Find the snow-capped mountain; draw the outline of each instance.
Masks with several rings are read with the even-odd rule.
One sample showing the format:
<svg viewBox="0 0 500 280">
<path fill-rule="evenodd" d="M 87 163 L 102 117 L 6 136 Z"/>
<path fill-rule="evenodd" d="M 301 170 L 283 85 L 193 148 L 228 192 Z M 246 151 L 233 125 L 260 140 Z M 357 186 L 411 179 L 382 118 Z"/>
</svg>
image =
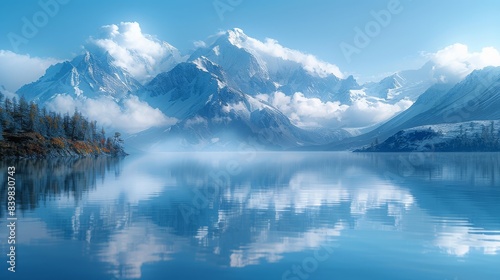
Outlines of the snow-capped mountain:
<svg viewBox="0 0 500 280">
<path fill-rule="evenodd" d="M 169 71 L 175 67 L 178 64 L 185 61 L 187 57 L 182 56 L 179 50 L 173 46 L 166 42 L 161 42 L 162 49 L 163 53 L 158 59 L 136 55 L 131 55 L 134 62 L 132 65 L 138 65 L 144 68 L 141 77 L 133 76 L 142 83 L 148 82 L 161 73 Z M 133 66 L 128 65 L 124 65 L 124 69 L 128 71 L 132 74 L 134 74 L 135 70 Z M 115 60 L 114 65 L 120 66 L 121 63 Z"/>
<path fill-rule="evenodd" d="M 20 95 L 24 95 L 28 100 L 32 100 L 40 104 L 43 104 L 55 96 L 63 94 L 78 98 L 94 98 L 104 95 L 119 99 L 128 93 L 136 91 L 142 87 L 140 83 L 136 80 L 125 70 L 114 65 L 113 59 L 108 53 L 98 52 L 97 53 L 86 51 L 85 53 L 76 57 L 72 60 L 59 63 L 48 68 L 43 76 L 35 82 L 25 85 L 16 92 Z"/>
<path fill-rule="evenodd" d="M 436 84 L 423 93 L 410 108 L 386 122 L 374 130 L 362 135 L 343 141 L 345 142 L 328 145 L 328 149 L 341 149 L 357 147 L 370 144 L 376 139 L 381 142 L 397 132 L 402 130 L 421 126 L 443 124 L 450 124 L 469 121 L 483 121 L 496 120 L 500 119 L 500 79 L 500 67 L 488 67 L 483 69 L 474 71 L 456 85 L 448 84 Z"/>
<path fill-rule="evenodd" d="M 353 77 L 343 80 L 343 75 L 336 66 L 318 60 L 311 55 L 303 54 L 297 51 L 286 48 L 280 45 L 275 41 L 268 39 L 265 43 L 246 35 L 241 29 L 236 28 L 227 31 L 218 36 L 214 42 L 205 47 L 200 48 L 193 53 L 189 60 L 193 61 L 201 57 L 206 57 L 223 68 L 226 74 L 229 85 L 234 88 L 242 91 L 251 95 L 269 94 L 279 90 L 290 96 L 296 92 L 301 92 L 307 97 L 316 97 L 322 100 L 349 102 L 349 90 L 360 88 Z"/>
<path fill-rule="evenodd" d="M 235 148 L 243 142 L 251 142 L 263 147 L 278 149 L 322 143 L 348 137 L 348 133 L 342 130 L 337 130 L 326 133 L 322 131 L 307 131 L 294 126 L 286 116 L 277 109 L 266 102 L 229 86 L 226 80 L 226 72 L 219 66 L 205 57 L 201 57 L 195 60 L 180 64 L 170 71 L 159 75 L 145 86 L 145 90 L 140 95 L 151 104 L 157 104 L 165 114 L 180 120 L 174 127 L 151 130 L 135 137 L 131 141 L 146 138 L 151 142 L 156 142 L 157 146 L 168 141 L 177 140 L 176 144 L 183 143 L 189 146 L 196 146 L 202 149 L 213 147 Z"/>
<path fill-rule="evenodd" d="M 154 127 L 143 133 L 136 134 L 134 138 L 159 143 L 176 139 L 187 146 L 210 147 L 235 147 L 242 142 L 257 142 L 265 148 L 282 149 L 324 144 L 319 149 L 343 149 L 360 147 L 375 140 L 382 141 L 401 130 L 426 125 L 500 119 L 500 96 L 500 68 L 489 68 L 475 71 L 456 85 L 443 83 L 438 76 L 440 69 L 431 61 L 419 69 L 398 72 L 377 82 L 360 86 L 352 76 L 346 77 L 335 65 L 324 62 L 311 55 L 284 47 L 272 39 L 261 41 L 248 36 L 240 29 L 235 28 L 219 34 L 191 53 L 183 56 L 173 46 L 148 36 L 138 36 L 155 48 L 144 50 L 125 40 L 113 40 L 107 37 L 94 40 L 85 53 L 71 60 L 51 66 L 40 79 L 21 88 L 17 93 L 42 105 L 65 107 L 62 111 L 84 106 L 83 112 L 95 115 L 106 115 L 101 119 L 108 124 L 118 120 L 136 121 L 138 125 L 132 133 Z M 138 24 L 126 25 L 122 28 L 139 31 Z M 128 38 L 125 31 L 121 37 Z"/>
<path fill-rule="evenodd" d="M 202 57 L 192 62 L 180 63 L 170 71 L 158 75 L 152 81 L 145 85 L 145 90 L 140 93 L 141 97 L 150 104 L 153 104 L 162 111 L 168 113 L 169 116 L 179 119 L 185 119 L 194 115 L 210 100 L 211 96 L 224 86 L 223 75 L 222 69 L 207 59 Z"/>
<path fill-rule="evenodd" d="M 446 94 L 453 86 L 452 84 L 435 84 L 423 93 L 412 106 L 400 114 L 389 120 L 378 128 L 375 133 L 379 134 L 383 131 L 386 133 L 392 133 L 398 130 L 414 126 L 417 126 L 421 124 L 418 120 L 418 116 L 424 112 L 435 106 L 439 103 L 440 97 Z"/>
<path fill-rule="evenodd" d="M 113 59 L 113 64 L 127 71 L 137 80 L 142 83 L 147 83 L 157 75 L 163 72 L 171 70 L 177 64 L 184 61 L 188 57 L 181 55 L 179 50 L 167 42 L 161 40 L 155 36 L 143 32 L 139 22 L 120 22 L 122 23 L 102 26 L 98 35 L 90 37 L 85 45 L 85 49 L 92 51 L 107 52 Z"/>
<path fill-rule="evenodd" d="M 390 102 L 395 103 L 402 99 L 407 98 L 414 101 L 437 81 L 434 77 L 433 68 L 434 66 L 432 62 L 429 62 L 419 69 L 413 70 L 408 70 L 400 71 L 389 76 L 376 83 L 372 82 L 364 85 L 365 91 L 367 95 L 382 98 Z"/>
<path fill-rule="evenodd" d="M 124 57 L 119 54 L 121 53 L 115 54 L 116 53 L 110 54 L 113 65 L 127 71 L 130 75 L 143 84 L 148 82 L 161 73 L 169 71 L 175 67 L 178 64 L 185 61 L 187 57 L 182 55 L 178 49 L 166 42 L 156 42 L 159 48 L 155 56 L 149 53 L 144 54 L 137 51 L 127 50 L 128 55 Z M 87 47 L 92 50 L 96 49 L 97 52 L 101 52 L 104 50 L 91 46 Z"/>
<path fill-rule="evenodd" d="M 500 67 L 488 67 L 481 70 L 475 70 L 463 80 L 452 87 L 444 85 L 434 87 L 422 94 L 412 107 L 400 115 L 389 121 L 384 125 L 395 127 L 399 124 L 405 128 L 429 124 L 450 123 L 454 123 L 466 121 L 499 119 L 500 115 L 499 107 L 500 109 Z"/>
</svg>

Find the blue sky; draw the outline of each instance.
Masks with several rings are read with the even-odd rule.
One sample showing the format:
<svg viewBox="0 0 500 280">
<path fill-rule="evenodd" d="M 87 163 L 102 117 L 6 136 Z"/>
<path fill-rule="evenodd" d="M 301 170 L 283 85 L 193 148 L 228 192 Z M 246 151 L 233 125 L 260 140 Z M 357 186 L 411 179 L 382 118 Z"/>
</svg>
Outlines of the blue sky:
<svg viewBox="0 0 500 280">
<path fill-rule="evenodd" d="M 23 17 L 30 20 L 42 10 L 38 0 L 2 0 L 0 4 L 0 17 L 2 21 L 0 28 L 0 49 L 43 58 L 50 57 L 61 59 L 70 58 L 79 52 L 87 39 L 98 34 L 100 26 L 133 21 L 139 22 L 144 33 L 152 34 L 185 52 L 194 46 L 192 42 L 205 39 L 218 31 L 237 27 L 242 28 L 249 36 L 262 40 L 268 37 L 278 40 L 284 46 L 316 55 L 320 59 L 338 65 L 343 72 L 354 75 L 362 80 L 376 79 L 398 70 L 419 67 L 425 60 L 421 52 L 433 53 L 455 43 L 466 44 L 471 51 L 479 51 L 484 47 L 492 46 L 500 50 L 500 1 L 489 0 L 477 1 L 455 0 L 430 1 L 392 0 L 329 0 L 288 0 L 284 1 L 244 0 L 205 0 L 151 1 L 123 0 L 102 1 L 58 0 L 69 3 L 59 5 L 59 10 L 44 23 L 32 38 L 14 48 L 7 34 L 22 35 Z M 386 11 L 389 4 L 397 5 L 399 13 L 391 15 L 390 21 L 373 32 L 375 34 L 368 43 L 347 59 L 340 46 L 343 42 L 355 46 L 356 27 L 363 30 L 374 21 L 373 12 Z M 40 0 L 46 2 L 57 0 Z"/>
</svg>

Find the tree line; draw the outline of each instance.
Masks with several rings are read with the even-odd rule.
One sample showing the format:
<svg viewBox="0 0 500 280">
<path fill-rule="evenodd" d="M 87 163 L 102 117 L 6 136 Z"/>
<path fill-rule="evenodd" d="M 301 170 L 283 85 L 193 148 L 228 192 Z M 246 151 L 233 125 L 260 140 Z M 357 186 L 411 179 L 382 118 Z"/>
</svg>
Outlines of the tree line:
<svg viewBox="0 0 500 280">
<path fill-rule="evenodd" d="M 442 131 L 435 131 L 430 127 L 427 129 L 411 131 L 406 133 L 402 130 L 387 139 L 379 145 L 378 138 L 367 147 L 356 150 L 358 152 L 408 152 L 418 148 L 422 148 L 418 144 L 427 139 L 439 138 L 443 141 L 435 141 L 435 143 L 429 143 L 422 147 L 427 151 L 444 152 L 500 152 L 500 128 L 493 119 L 487 124 L 483 122 L 480 126 L 475 122 L 471 122 L 466 125 L 460 124 L 458 128 L 458 134 L 454 137 L 446 138 Z"/>
<path fill-rule="evenodd" d="M 481 124 L 481 132 L 474 128 L 477 124 L 470 122 L 468 126 L 460 125 L 459 128 L 459 135 L 447 143 L 443 145 L 442 150 L 445 151 L 500 151 L 500 128 L 497 132 L 495 129 L 495 122 L 491 121 L 488 125 Z"/>
<path fill-rule="evenodd" d="M 109 150 L 123 150 L 123 141 L 119 132 L 116 132 L 113 137 L 107 137 L 104 128 L 98 128 L 96 121 L 91 121 L 86 118 L 76 109 L 72 115 L 68 113 L 62 115 L 53 111 L 49 111 L 45 108 L 40 108 L 34 101 L 28 102 L 22 95 L 19 100 L 15 97 L 9 98 L 0 92 L 0 141 L 5 140 L 4 136 L 10 134 L 35 133 L 49 139 L 58 138 L 62 138 L 73 141 L 82 141 L 95 144 L 102 148 L 106 148 Z"/>
</svg>

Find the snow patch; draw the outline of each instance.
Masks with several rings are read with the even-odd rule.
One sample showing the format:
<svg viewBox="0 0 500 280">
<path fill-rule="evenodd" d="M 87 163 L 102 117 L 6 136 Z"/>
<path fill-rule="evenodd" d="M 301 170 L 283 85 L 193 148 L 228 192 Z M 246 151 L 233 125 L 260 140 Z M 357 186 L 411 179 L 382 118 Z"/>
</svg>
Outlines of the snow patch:
<svg viewBox="0 0 500 280">
<path fill-rule="evenodd" d="M 214 54 L 218 56 L 220 55 L 220 50 L 219 46 L 215 46 L 213 49 Z"/>
</svg>

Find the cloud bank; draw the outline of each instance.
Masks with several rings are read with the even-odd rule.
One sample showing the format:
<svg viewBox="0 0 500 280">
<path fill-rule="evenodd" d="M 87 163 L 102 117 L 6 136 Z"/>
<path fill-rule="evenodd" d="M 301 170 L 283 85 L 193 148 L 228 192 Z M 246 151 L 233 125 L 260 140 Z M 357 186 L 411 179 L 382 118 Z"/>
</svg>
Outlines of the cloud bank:
<svg viewBox="0 0 500 280">
<path fill-rule="evenodd" d="M 19 54 L 6 50 L 0 50 L 0 86 L 3 85 L 8 91 L 13 92 L 17 91 L 22 86 L 28 83 L 35 81 L 43 75 L 48 67 L 61 61 L 53 58 L 42 58 Z"/>
<path fill-rule="evenodd" d="M 153 108 L 148 104 L 140 100 L 135 96 L 131 96 L 121 101 L 122 107 L 110 98 L 106 97 L 101 97 L 97 99 L 76 99 L 68 95 L 59 95 L 47 103 L 47 108 L 50 110 L 63 113 L 72 112 L 77 108 L 85 116 L 92 120 L 96 120 L 98 124 L 109 128 L 113 128 L 126 133 L 136 133 L 152 127 L 171 125 L 175 124 L 177 120 L 166 116 L 158 109 Z"/>
<path fill-rule="evenodd" d="M 440 50 L 435 53 L 425 54 L 435 65 L 434 67 L 435 77 L 444 82 L 458 82 L 464 78 L 473 71 L 475 70 L 484 68 L 488 66 L 500 66 L 500 54 L 498 50 L 493 47 L 486 47 L 478 52 L 472 52 L 467 45 L 458 43 L 445 47 L 444 49 Z"/>
<path fill-rule="evenodd" d="M 317 98 L 306 98 L 303 93 L 298 92 L 289 97 L 281 92 L 276 92 L 271 95 L 259 95 L 258 98 L 268 102 L 289 117 L 294 124 L 303 127 L 317 127 L 322 126 L 333 127 L 356 128 L 366 127 L 384 121 L 405 110 L 413 104 L 412 100 L 404 99 L 394 104 L 387 103 L 380 99 L 369 98 L 360 91 L 360 95 L 353 99 L 352 104 L 348 105 L 329 101 L 325 102 Z"/>
<path fill-rule="evenodd" d="M 278 57 L 290 61 L 298 63 L 303 66 L 305 70 L 320 77 L 325 77 L 329 75 L 334 75 L 340 78 L 344 78 L 344 74 L 340 70 L 338 66 L 322 61 L 315 57 L 314 55 L 303 53 L 299 51 L 287 48 L 279 44 L 276 40 L 268 38 L 263 42 L 245 35 L 242 30 L 236 28 L 236 29 L 229 31 L 229 38 L 234 45 L 246 49 L 258 57 Z M 268 68 L 272 68 L 272 65 L 268 64 Z"/>
<path fill-rule="evenodd" d="M 178 63 L 183 60 L 178 50 L 169 44 L 159 40 L 153 36 L 143 33 L 138 22 L 122 22 L 118 25 L 106 25 L 101 28 L 101 34 L 96 38 L 90 38 L 90 44 L 98 47 L 107 52 L 114 58 L 114 62 L 116 66 L 124 68 L 138 80 L 144 82 L 150 80 L 160 73 L 170 70 Z"/>
</svg>

